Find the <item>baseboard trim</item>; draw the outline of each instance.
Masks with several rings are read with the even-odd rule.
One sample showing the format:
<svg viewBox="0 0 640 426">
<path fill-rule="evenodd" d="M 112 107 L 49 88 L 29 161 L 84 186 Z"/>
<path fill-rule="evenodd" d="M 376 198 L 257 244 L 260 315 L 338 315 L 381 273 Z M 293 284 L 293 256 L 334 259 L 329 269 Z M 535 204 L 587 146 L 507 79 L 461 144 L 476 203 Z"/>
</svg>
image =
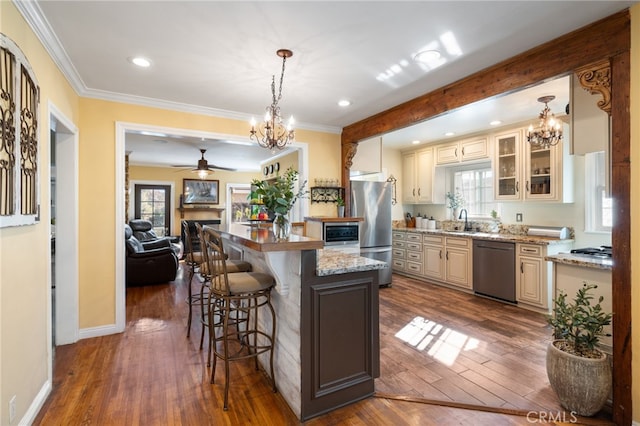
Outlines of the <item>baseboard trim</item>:
<svg viewBox="0 0 640 426">
<path fill-rule="evenodd" d="M 79 332 L 79 338 L 84 339 L 104 336 L 114 334 L 116 334 L 120 332 L 115 324 L 110 324 L 110 325 L 88 328 L 81 329 Z"/>
<path fill-rule="evenodd" d="M 37 415 L 40 411 L 52 390 L 52 385 L 51 381 L 47 380 L 42 387 L 30 405 L 28 409 L 23 417 L 18 424 L 27 426 L 33 424 Z"/>
</svg>

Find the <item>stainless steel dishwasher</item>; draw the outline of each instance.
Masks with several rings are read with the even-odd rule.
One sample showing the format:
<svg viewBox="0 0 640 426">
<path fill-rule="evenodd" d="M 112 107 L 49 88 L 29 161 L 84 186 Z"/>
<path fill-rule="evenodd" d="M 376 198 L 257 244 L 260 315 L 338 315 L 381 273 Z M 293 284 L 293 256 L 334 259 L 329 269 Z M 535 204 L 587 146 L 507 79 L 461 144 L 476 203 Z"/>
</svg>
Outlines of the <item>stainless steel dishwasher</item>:
<svg viewBox="0 0 640 426">
<path fill-rule="evenodd" d="M 515 274 L 515 243 L 478 240 L 473 239 L 473 288 L 475 293 L 513 303 L 516 303 L 515 286 L 516 275 Z"/>
</svg>

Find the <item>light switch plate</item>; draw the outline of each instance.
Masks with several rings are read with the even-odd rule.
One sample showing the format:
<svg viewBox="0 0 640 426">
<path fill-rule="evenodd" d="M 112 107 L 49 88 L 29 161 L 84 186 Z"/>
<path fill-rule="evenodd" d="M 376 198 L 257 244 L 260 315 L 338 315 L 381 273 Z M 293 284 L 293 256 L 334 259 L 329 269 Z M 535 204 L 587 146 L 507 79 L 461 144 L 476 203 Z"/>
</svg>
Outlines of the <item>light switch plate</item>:
<svg viewBox="0 0 640 426">
<path fill-rule="evenodd" d="M 523 217 L 522 213 L 516 213 L 516 222 L 521 222 L 523 221 Z"/>
</svg>

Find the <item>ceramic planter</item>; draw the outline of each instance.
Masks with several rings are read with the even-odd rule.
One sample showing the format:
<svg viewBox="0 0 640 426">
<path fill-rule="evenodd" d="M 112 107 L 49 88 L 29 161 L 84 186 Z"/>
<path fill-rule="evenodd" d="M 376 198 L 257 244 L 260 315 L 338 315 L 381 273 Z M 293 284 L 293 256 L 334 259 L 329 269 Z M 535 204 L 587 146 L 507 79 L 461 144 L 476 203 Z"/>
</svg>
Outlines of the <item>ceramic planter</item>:
<svg viewBox="0 0 640 426">
<path fill-rule="evenodd" d="M 547 375 L 552 388 L 556 393 L 563 407 L 582 416 L 591 416 L 597 413 L 604 405 L 610 393 L 612 382 L 611 366 L 606 354 L 602 353 L 601 358 L 596 359 L 580 357 L 560 350 L 551 342 L 548 347 L 546 357 Z"/>
</svg>

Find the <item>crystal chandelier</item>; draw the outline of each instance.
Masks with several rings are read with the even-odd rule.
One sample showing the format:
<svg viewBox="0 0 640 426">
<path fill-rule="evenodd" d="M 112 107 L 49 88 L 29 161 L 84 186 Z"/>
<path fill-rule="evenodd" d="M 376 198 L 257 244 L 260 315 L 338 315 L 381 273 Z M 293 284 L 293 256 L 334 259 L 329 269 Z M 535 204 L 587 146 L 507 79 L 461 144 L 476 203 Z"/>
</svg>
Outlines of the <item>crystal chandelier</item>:
<svg viewBox="0 0 640 426">
<path fill-rule="evenodd" d="M 272 92 L 272 104 L 266 108 L 266 112 L 264 117 L 264 121 L 260 123 L 256 123 L 255 119 L 251 119 L 250 139 L 255 139 L 261 147 L 272 149 L 276 148 L 281 149 L 294 139 L 295 135 L 292 116 L 285 127 L 280 112 L 280 108 L 278 104 L 282 96 L 282 88 L 286 59 L 293 55 L 292 51 L 287 49 L 281 49 L 277 51 L 277 55 L 282 58 L 282 70 L 278 92 L 278 96 L 276 98 L 275 83 L 275 76 L 272 76 L 271 90 Z"/>
<path fill-rule="evenodd" d="M 545 104 L 545 107 L 539 115 L 540 121 L 538 128 L 534 130 L 533 125 L 530 125 L 527 131 L 527 141 L 532 144 L 536 144 L 541 146 L 545 149 L 558 144 L 562 139 L 562 125 L 561 121 L 556 119 L 547 104 L 556 97 L 552 95 L 538 98 L 538 101 Z"/>
</svg>

